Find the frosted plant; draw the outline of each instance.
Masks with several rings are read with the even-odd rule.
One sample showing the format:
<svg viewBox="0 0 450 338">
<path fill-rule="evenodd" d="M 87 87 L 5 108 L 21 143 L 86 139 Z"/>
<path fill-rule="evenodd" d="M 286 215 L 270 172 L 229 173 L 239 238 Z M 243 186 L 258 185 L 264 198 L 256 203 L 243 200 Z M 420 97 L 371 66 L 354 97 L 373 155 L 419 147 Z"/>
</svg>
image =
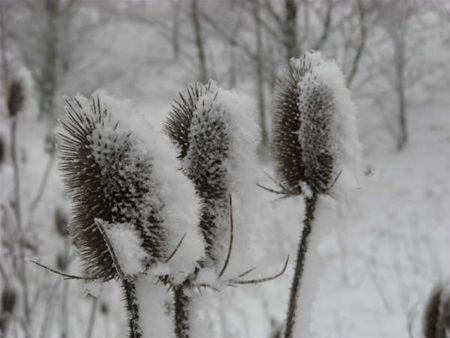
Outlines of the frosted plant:
<svg viewBox="0 0 450 338">
<path fill-rule="evenodd" d="M 257 130 L 256 125 L 249 117 L 250 111 L 246 111 L 242 102 L 238 95 L 220 88 L 212 81 L 205 85 L 194 83 L 189 85 L 185 95 L 180 95 L 180 100 L 175 102 L 164 129 L 177 147 L 182 170 L 193 183 L 201 201 L 201 215 L 199 225 L 206 244 L 206 254 L 200 262 L 197 272 L 183 283 L 174 286 L 175 320 L 175 332 L 177 337 L 189 337 L 189 314 L 191 289 L 196 286 L 211 286 L 215 279 L 222 284 L 219 280 L 224 274 L 229 261 L 233 242 L 233 216 L 232 199 L 244 204 L 245 186 L 251 182 L 250 177 L 254 176 L 254 169 L 253 165 L 256 161 Z M 260 280 L 243 281 L 238 278 L 226 280 L 225 284 L 247 284 L 256 283 Z M 207 284 L 200 280 L 207 275 Z"/>
<path fill-rule="evenodd" d="M 440 284 L 433 288 L 425 309 L 423 320 L 423 332 L 424 338 L 446 338 L 450 337 L 450 290 L 442 284 Z"/>
<path fill-rule="evenodd" d="M 339 69 L 334 62 L 323 61 L 319 53 L 306 53 L 299 59 L 291 59 L 289 67 L 279 79 L 275 92 L 272 148 L 277 167 L 278 182 L 280 189 L 277 193 L 287 195 L 303 195 L 306 206 L 302 234 L 298 249 L 296 266 L 291 288 L 285 333 L 286 338 L 292 337 L 305 256 L 308 248 L 308 238 L 312 230 L 314 217 L 318 196 L 329 193 L 343 172 L 346 178 L 349 173 L 354 174 L 358 167 L 360 149 L 357 137 L 355 122 L 356 110 Z M 344 188 L 345 183 L 339 183 L 340 188 Z"/>
<path fill-rule="evenodd" d="M 59 135 L 59 149 L 60 166 L 68 193 L 72 201 L 72 215 L 69 227 L 70 235 L 81 258 L 88 279 L 103 280 L 118 279 L 122 285 L 129 317 L 129 337 L 136 338 L 143 336 L 139 313 L 137 281 L 151 268 L 159 264 L 169 264 L 169 278 L 182 278 L 193 271 L 196 262 L 203 252 L 201 239 L 197 235 L 198 203 L 192 184 L 177 170 L 174 150 L 168 141 L 140 120 L 135 120 L 115 101 L 103 95 L 92 97 L 90 104 L 83 98 L 66 100 L 67 115 L 61 124 L 63 130 Z M 174 252 L 180 248 L 180 239 L 185 237 L 188 244 L 184 246 L 190 251 L 184 253 L 181 258 L 174 258 Z"/>
</svg>

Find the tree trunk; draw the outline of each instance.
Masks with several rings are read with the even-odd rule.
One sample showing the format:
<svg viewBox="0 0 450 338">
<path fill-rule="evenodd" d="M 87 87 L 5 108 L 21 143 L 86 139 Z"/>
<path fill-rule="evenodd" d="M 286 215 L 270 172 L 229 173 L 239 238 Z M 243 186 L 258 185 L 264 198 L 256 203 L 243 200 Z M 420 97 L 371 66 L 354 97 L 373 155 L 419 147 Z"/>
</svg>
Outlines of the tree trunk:
<svg viewBox="0 0 450 338">
<path fill-rule="evenodd" d="M 208 78 L 204 48 L 204 42 L 202 36 L 202 31 L 198 11 L 198 7 L 197 0 L 191 0 L 192 14 L 192 20 L 194 29 L 195 41 L 198 56 L 199 64 L 199 78 L 202 83 L 206 83 Z"/>
<path fill-rule="evenodd" d="M 39 117 L 41 119 L 45 117 L 50 121 L 55 120 L 54 102 L 54 98 L 57 86 L 57 70 L 58 48 L 58 28 L 59 0 L 46 0 L 46 4 L 47 28 L 45 34 L 45 42 L 44 63 L 42 73 L 40 80 L 40 100 L 39 104 L 40 108 Z"/>
<path fill-rule="evenodd" d="M 256 47 L 255 63 L 256 69 L 256 79 L 257 95 L 258 103 L 259 119 L 259 123 L 261 130 L 261 145 L 263 149 L 267 146 L 268 142 L 268 135 L 267 131 L 265 111 L 264 90 L 263 63 L 263 56 L 262 35 L 261 28 L 260 7 L 259 0 L 254 0 L 254 5 L 253 12 L 255 23 Z"/>
<path fill-rule="evenodd" d="M 298 50 L 297 37 L 297 30 L 296 32 L 297 24 L 297 5 L 295 0 L 285 0 L 285 18 L 283 30 L 284 40 L 286 51 L 287 60 L 293 57 L 297 57 L 299 52 Z"/>
</svg>

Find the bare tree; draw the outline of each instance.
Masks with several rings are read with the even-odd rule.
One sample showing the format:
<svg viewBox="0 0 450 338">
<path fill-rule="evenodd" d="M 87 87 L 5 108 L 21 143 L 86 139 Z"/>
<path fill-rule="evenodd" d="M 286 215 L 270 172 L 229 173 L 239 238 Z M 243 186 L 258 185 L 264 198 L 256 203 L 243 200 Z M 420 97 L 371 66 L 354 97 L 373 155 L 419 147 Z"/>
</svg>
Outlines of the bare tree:
<svg viewBox="0 0 450 338">
<path fill-rule="evenodd" d="M 197 0 L 191 0 L 191 12 L 193 28 L 194 28 L 195 42 L 196 47 L 198 56 L 199 68 L 199 78 L 201 82 L 206 83 L 208 76 L 206 62 L 206 58 L 204 48 L 204 42 L 202 34 L 202 29 L 199 17 L 199 10 Z"/>
</svg>

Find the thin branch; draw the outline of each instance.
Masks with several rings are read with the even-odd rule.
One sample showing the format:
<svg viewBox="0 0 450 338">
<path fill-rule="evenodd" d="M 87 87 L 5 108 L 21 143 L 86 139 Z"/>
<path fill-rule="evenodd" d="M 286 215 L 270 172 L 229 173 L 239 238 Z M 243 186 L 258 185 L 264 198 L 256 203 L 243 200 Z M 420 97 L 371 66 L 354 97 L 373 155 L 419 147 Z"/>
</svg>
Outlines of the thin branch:
<svg viewBox="0 0 450 338">
<path fill-rule="evenodd" d="M 283 195 L 287 195 L 288 193 L 284 191 L 280 191 L 269 188 L 262 185 L 258 183 L 256 183 L 257 186 L 267 191 L 277 194 Z"/>
<path fill-rule="evenodd" d="M 253 267 L 249 269 L 238 275 L 238 278 L 244 277 L 245 276 L 256 269 L 256 267 Z"/>
<path fill-rule="evenodd" d="M 230 280 L 230 285 L 241 284 L 239 285 L 248 284 L 258 284 L 266 282 L 271 281 L 278 278 L 282 275 L 283 275 L 286 270 L 289 260 L 289 254 L 286 259 L 285 263 L 281 271 L 275 275 L 259 279 L 243 280 L 234 279 Z"/>
<path fill-rule="evenodd" d="M 360 38 L 358 47 L 352 63 L 351 69 L 346 79 L 347 86 L 350 86 L 357 72 L 361 57 L 365 48 L 366 43 L 367 31 L 365 23 L 365 11 L 364 6 L 361 0 L 357 0 L 358 4 L 359 14 Z"/>
<path fill-rule="evenodd" d="M 230 228 L 230 236 L 228 250 L 226 258 L 223 266 L 218 276 L 221 277 L 225 272 L 229 263 L 230 258 L 232 250 L 234 233 L 233 209 L 232 204 L 232 198 L 230 193 L 229 195 L 229 214 L 230 220 L 229 218 Z"/>
<path fill-rule="evenodd" d="M 61 276 L 65 278 L 63 279 L 87 280 L 98 280 L 98 278 L 83 276 L 79 276 L 65 273 L 45 265 L 34 260 L 30 259 L 29 261 L 44 269 L 49 271 L 53 273 Z"/>
<path fill-rule="evenodd" d="M 327 3 L 326 13 L 324 22 L 324 26 L 321 37 L 319 39 L 314 45 L 313 48 L 314 50 L 318 50 L 323 46 L 327 39 L 329 34 L 332 18 L 333 1 L 332 0 L 328 0 Z"/>
<path fill-rule="evenodd" d="M 164 262 L 164 263 L 168 263 L 174 256 L 180 247 L 184 240 L 186 236 L 186 232 L 182 237 L 178 243 L 176 247 L 172 253 L 170 255 Z"/>
</svg>

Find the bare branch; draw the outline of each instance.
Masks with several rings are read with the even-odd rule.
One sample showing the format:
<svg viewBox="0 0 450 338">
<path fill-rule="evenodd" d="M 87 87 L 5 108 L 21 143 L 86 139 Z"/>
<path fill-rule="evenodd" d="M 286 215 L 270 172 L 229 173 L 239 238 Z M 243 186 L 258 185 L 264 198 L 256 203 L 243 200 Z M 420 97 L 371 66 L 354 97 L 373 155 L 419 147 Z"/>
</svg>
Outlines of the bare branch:
<svg viewBox="0 0 450 338">
<path fill-rule="evenodd" d="M 358 47 L 352 63 L 351 69 L 347 77 L 346 81 L 348 86 L 350 86 L 357 72 L 360 60 L 366 44 L 367 31 L 365 21 L 365 11 L 364 6 L 361 0 L 357 0 L 358 4 L 359 16 L 360 38 Z"/>
<path fill-rule="evenodd" d="M 327 39 L 329 34 L 332 18 L 333 1 L 332 0 L 328 0 L 327 3 L 326 13 L 324 21 L 324 26 L 321 37 L 319 39 L 314 45 L 313 48 L 315 50 L 319 50 L 323 46 Z"/>
</svg>

